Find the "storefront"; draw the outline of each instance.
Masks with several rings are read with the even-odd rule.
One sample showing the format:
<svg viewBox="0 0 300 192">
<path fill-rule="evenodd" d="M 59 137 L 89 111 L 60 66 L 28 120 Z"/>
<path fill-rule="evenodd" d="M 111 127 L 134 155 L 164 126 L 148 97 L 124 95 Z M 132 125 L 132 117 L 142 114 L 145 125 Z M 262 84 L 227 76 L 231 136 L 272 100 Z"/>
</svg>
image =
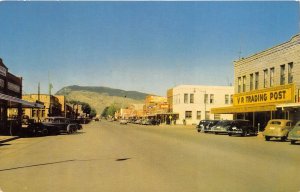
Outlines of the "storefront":
<svg viewBox="0 0 300 192">
<path fill-rule="evenodd" d="M 235 119 L 246 119 L 251 121 L 255 127 L 259 127 L 262 131 L 270 119 L 287 119 L 291 120 L 295 123 L 300 120 L 300 98 L 299 94 L 300 86 L 300 35 L 298 34 L 289 41 L 253 55 L 234 62 L 234 88 L 233 105 L 228 107 L 218 108 L 213 108 L 211 113 L 218 114 L 233 114 Z"/>
<path fill-rule="evenodd" d="M 28 107 L 32 108 L 39 107 L 43 107 L 42 105 L 35 103 L 25 101 L 21 99 L 22 95 L 22 78 L 14 75 L 8 72 L 8 68 L 3 64 L 2 59 L 0 59 L 0 135 L 14 135 L 18 133 L 21 127 L 22 115 L 22 108 Z"/>
</svg>

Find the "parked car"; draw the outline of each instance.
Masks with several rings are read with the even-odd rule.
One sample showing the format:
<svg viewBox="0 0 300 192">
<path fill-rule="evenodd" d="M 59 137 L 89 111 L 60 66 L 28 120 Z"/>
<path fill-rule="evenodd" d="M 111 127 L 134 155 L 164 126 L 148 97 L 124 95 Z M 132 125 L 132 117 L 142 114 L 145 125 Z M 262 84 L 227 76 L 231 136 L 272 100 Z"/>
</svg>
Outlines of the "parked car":
<svg viewBox="0 0 300 192">
<path fill-rule="evenodd" d="M 151 123 L 149 119 L 145 119 L 143 120 L 142 120 L 141 124 L 144 125 L 151 125 Z"/>
<path fill-rule="evenodd" d="M 140 119 L 138 119 L 133 123 L 137 124 L 141 124 L 142 122 L 142 120 Z"/>
<path fill-rule="evenodd" d="M 257 131 L 253 126 L 250 121 L 246 120 L 234 120 L 231 124 L 229 128 L 228 129 L 228 134 L 229 136 L 236 135 L 246 136 L 249 135 L 257 135 Z"/>
<path fill-rule="evenodd" d="M 289 141 L 290 139 L 291 144 L 295 144 L 297 142 L 295 141 L 300 141 L 300 122 L 299 120 L 289 133 L 288 136 Z"/>
<path fill-rule="evenodd" d="M 221 134 L 219 133 L 223 134 L 226 133 L 226 134 L 228 133 L 228 129 L 232 124 L 233 120 L 223 120 L 219 121 L 216 125 L 211 128 L 211 132 L 215 133 L 216 134 Z"/>
<path fill-rule="evenodd" d="M 279 119 L 274 119 L 269 121 L 264 131 L 263 132 L 263 136 L 264 136 L 266 141 L 269 141 L 271 137 L 272 138 L 279 138 L 282 140 L 280 141 L 285 141 L 287 139 L 288 135 L 288 134 L 292 128 L 292 122 L 291 120 Z"/>
<path fill-rule="evenodd" d="M 201 120 L 197 126 L 196 127 L 198 132 L 201 132 L 202 130 L 206 133 L 211 131 L 212 127 L 216 125 L 219 121 L 220 120 Z"/>
<path fill-rule="evenodd" d="M 125 125 L 129 122 L 125 119 L 121 119 L 120 122 L 120 124 L 125 124 Z"/>
<path fill-rule="evenodd" d="M 75 122 L 73 122 L 69 119 L 64 117 L 49 117 L 45 119 L 43 119 L 45 120 L 41 123 L 43 127 L 47 129 L 48 133 L 55 133 L 57 134 L 62 133 L 66 133 L 70 134 L 73 133 L 82 128 L 83 127 L 79 124 Z"/>
</svg>

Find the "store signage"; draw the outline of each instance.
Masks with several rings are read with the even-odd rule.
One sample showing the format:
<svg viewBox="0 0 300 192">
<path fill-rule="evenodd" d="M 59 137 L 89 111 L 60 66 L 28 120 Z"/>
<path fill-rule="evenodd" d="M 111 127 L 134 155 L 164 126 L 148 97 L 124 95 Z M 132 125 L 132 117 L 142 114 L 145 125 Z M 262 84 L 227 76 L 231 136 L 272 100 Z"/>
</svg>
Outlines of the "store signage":
<svg viewBox="0 0 300 192">
<path fill-rule="evenodd" d="M 6 76 L 7 71 L 5 67 L 0 66 L 0 75 L 5 76 Z"/>
<path fill-rule="evenodd" d="M 8 89 L 17 93 L 20 93 L 21 89 L 20 90 L 20 86 L 17 85 L 12 83 L 8 82 Z"/>
<path fill-rule="evenodd" d="M 289 102 L 293 102 L 294 100 L 294 84 L 289 84 L 291 85 L 287 85 L 264 89 L 256 91 L 238 94 L 233 95 L 233 105 L 236 106 L 246 105 L 263 104 L 278 103 Z"/>
</svg>

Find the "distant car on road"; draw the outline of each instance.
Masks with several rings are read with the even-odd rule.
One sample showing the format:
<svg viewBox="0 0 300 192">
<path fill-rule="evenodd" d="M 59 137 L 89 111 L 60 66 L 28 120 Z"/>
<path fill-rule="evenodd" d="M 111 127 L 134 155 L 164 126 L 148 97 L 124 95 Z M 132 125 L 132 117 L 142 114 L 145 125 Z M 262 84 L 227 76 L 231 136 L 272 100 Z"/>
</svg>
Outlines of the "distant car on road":
<svg viewBox="0 0 300 192">
<path fill-rule="evenodd" d="M 278 138 L 282 140 L 280 141 L 284 141 L 287 139 L 288 135 L 288 134 L 292 128 L 292 122 L 291 120 L 279 119 L 274 119 L 269 121 L 264 131 L 263 132 L 263 136 L 264 136 L 266 141 L 269 141 L 271 137 L 272 138 Z"/>
<path fill-rule="evenodd" d="M 299 120 L 289 133 L 288 136 L 289 141 L 290 139 L 291 144 L 295 144 L 297 142 L 295 141 L 300 141 L 300 122 Z"/>
<path fill-rule="evenodd" d="M 228 134 L 229 136 L 236 135 L 246 136 L 249 135 L 257 135 L 257 131 L 256 130 L 253 126 L 250 121 L 246 120 L 234 120 L 231 124 L 229 128 L 228 129 Z"/>
</svg>

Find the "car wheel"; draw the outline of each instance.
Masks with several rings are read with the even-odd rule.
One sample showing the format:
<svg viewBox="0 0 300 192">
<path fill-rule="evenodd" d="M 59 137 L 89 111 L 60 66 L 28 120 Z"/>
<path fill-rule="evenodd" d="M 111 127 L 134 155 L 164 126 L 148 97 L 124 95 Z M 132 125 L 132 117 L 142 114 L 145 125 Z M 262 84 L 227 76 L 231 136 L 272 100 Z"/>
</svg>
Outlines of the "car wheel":
<svg viewBox="0 0 300 192">
<path fill-rule="evenodd" d="M 270 137 L 269 136 L 265 136 L 265 140 L 268 141 L 270 141 Z"/>
<path fill-rule="evenodd" d="M 240 135 L 243 137 L 247 136 L 247 132 L 244 132 Z"/>
<path fill-rule="evenodd" d="M 199 128 L 197 131 L 198 132 L 200 132 Z"/>
<path fill-rule="evenodd" d="M 291 143 L 292 145 L 296 143 L 296 141 L 295 140 L 291 140 Z"/>
<path fill-rule="evenodd" d="M 286 141 L 286 136 L 282 136 L 284 137 L 281 137 L 281 141 L 283 142 Z"/>
<path fill-rule="evenodd" d="M 230 133 L 228 133 L 228 136 L 232 136 L 232 134 Z"/>
<path fill-rule="evenodd" d="M 218 132 L 216 132 L 213 134 L 218 135 Z"/>
</svg>

